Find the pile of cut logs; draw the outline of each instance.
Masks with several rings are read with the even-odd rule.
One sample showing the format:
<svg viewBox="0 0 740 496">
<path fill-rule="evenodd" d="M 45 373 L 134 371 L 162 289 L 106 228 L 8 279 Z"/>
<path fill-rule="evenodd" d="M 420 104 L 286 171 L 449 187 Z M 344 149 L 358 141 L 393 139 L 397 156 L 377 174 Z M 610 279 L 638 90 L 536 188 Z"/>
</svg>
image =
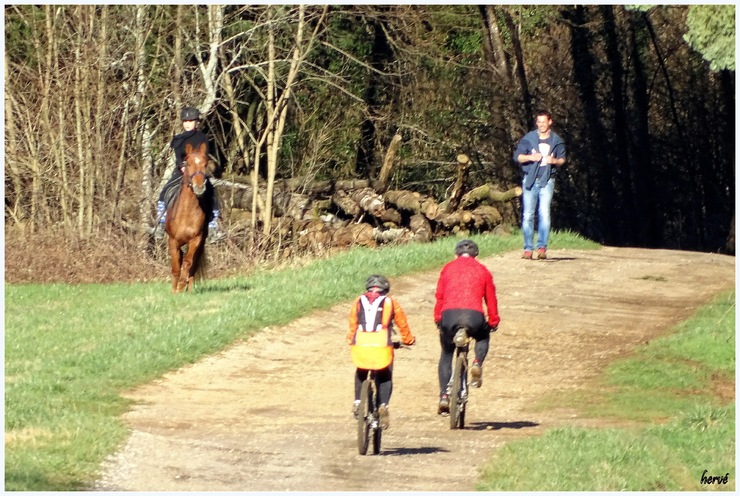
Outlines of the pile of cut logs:
<svg viewBox="0 0 740 496">
<path fill-rule="evenodd" d="M 432 197 L 408 190 L 387 190 L 395 144 L 400 143 L 400 137 L 392 143 L 377 180 L 309 181 L 304 178 L 295 178 L 275 183 L 273 198 L 274 226 L 282 240 L 295 242 L 300 248 L 312 249 L 356 245 L 374 246 L 382 243 L 415 241 L 424 242 L 449 234 L 490 231 L 503 223 L 515 224 L 514 208 L 510 201 L 521 195 L 519 186 L 502 192 L 494 185 L 488 183 L 465 192 L 470 160 L 466 155 L 459 155 L 456 180 L 448 190 L 447 197 L 439 203 Z M 252 219 L 253 189 L 249 181 L 233 178 L 213 180 L 225 211 L 230 211 L 228 218 L 230 229 L 249 226 Z M 257 202 L 265 197 L 261 186 Z"/>
</svg>

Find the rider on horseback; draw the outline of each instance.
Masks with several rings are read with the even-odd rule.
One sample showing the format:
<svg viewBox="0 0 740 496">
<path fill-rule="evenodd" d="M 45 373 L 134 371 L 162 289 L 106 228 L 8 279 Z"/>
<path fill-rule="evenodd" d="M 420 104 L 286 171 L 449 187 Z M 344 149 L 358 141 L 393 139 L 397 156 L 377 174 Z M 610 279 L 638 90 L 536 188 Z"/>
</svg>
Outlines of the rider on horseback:
<svg viewBox="0 0 740 496">
<path fill-rule="evenodd" d="M 175 154 L 175 158 L 177 166 L 160 193 L 157 204 L 157 214 L 158 224 L 155 231 L 155 235 L 158 239 L 164 236 L 164 223 L 166 219 L 167 197 L 170 191 L 175 190 L 182 180 L 185 158 L 185 150 L 186 144 L 190 144 L 193 148 L 197 148 L 203 143 L 208 144 L 208 138 L 202 131 L 197 130 L 197 125 L 201 118 L 199 110 L 193 107 L 184 107 L 180 115 L 184 132 L 174 136 L 170 145 Z M 206 180 L 206 201 L 212 208 L 212 216 L 209 223 L 209 239 L 214 240 L 222 239 L 226 235 L 218 229 L 219 209 L 218 198 L 210 181 Z"/>
</svg>

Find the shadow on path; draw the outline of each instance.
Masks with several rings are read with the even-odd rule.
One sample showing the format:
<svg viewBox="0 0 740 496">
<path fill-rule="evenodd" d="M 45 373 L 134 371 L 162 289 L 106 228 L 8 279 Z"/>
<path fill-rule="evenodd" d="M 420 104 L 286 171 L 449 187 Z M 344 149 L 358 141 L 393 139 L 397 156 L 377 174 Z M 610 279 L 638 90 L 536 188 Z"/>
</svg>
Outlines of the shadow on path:
<svg viewBox="0 0 740 496">
<path fill-rule="evenodd" d="M 394 448 L 381 451 L 380 456 L 401 456 L 406 455 L 425 454 L 429 454 L 443 452 L 450 452 L 447 449 L 439 447 L 421 447 L 417 448 Z"/>
<path fill-rule="evenodd" d="M 529 421 L 515 421 L 513 422 L 478 422 L 472 423 L 466 426 L 466 429 L 475 430 L 484 430 L 491 429 L 495 430 L 506 429 L 517 429 L 537 427 L 541 424 Z"/>
</svg>

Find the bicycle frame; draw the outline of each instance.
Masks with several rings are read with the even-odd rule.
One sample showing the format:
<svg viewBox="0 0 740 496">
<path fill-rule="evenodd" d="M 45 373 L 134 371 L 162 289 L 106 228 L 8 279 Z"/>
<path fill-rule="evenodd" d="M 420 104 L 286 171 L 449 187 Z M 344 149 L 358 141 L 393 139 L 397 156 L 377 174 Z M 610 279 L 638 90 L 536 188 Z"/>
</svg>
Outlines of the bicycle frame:
<svg viewBox="0 0 740 496">
<path fill-rule="evenodd" d="M 360 401 L 357 418 L 358 426 L 358 450 L 360 455 L 367 454 L 371 438 L 373 446 L 372 453 L 379 454 L 380 450 L 382 434 L 378 410 L 380 405 L 379 388 L 377 377 L 377 370 L 368 370 L 367 375 L 361 386 L 360 395 Z M 397 349 L 401 348 L 410 349 L 410 346 L 404 345 L 399 341 L 394 339 L 393 346 Z"/>
<path fill-rule="evenodd" d="M 467 328 L 461 327 L 457 332 L 453 340 L 456 347 L 453 362 L 453 371 L 449 386 L 450 392 L 450 429 L 464 429 L 466 405 L 468 398 L 468 355 L 471 338 L 469 336 Z"/>
</svg>

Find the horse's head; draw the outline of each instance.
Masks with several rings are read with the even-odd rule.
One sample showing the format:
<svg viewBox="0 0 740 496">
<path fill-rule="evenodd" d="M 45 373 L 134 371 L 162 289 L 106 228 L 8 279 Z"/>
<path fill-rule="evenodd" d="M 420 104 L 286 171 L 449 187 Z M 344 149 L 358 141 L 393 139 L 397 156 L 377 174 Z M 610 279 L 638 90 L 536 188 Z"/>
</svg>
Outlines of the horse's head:
<svg viewBox="0 0 740 496">
<path fill-rule="evenodd" d="M 185 147 L 186 156 L 185 161 L 186 163 L 184 175 L 188 183 L 188 188 L 189 186 L 198 198 L 206 191 L 206 183 L 208 159 L 206 154 L 207 148 L 207 143 L 202 143 L 197 149 L 188 143 Z"/>
</svg>

